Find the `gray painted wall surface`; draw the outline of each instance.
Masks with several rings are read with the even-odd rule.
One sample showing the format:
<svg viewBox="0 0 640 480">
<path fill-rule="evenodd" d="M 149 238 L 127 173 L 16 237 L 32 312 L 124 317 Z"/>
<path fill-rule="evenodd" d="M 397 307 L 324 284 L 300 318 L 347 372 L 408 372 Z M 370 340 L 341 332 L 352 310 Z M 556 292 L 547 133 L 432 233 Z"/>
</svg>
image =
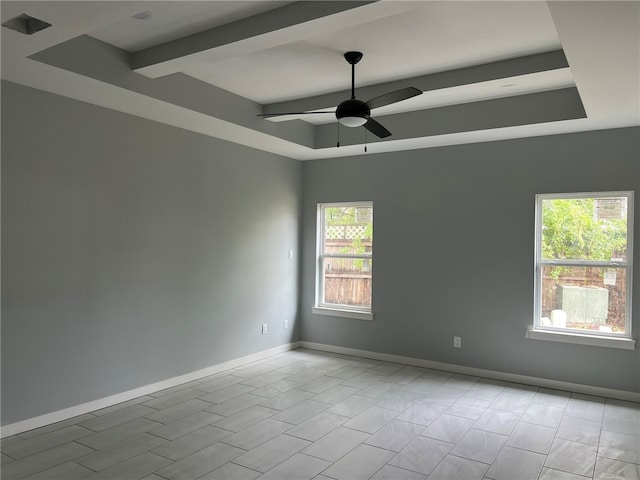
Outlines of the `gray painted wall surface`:
<svg viewBox="0 0 640 480">
<path fill-rule="evenodd" d="M 523 337 L 533 315 L 533 218 L 535 193 L 637 189 L 640 182 L 640 132 L 638 128 L 440 148 L 301 163 L 53 95 L 2 82 L 2 424 L 8 424 L 125 391 L 299 339 L 631 391 L 640 391 L 640 352 L 527 340 Z M 375 215 L 374 322 L 312 315 L 314 272 L 316 202 L 374 200 Z M 634 336 L 639 338 L 640 195 L 636 192 Z M 299 297 L 298 257 L 288 260 L 289 247 L 299 252 L 301 224 L 303 232 L 302 293 Z M 463 336 L 463 349 L 452 349 L 452 335 Z M 269 336 L 260 336 L 260 324 L 269 323 Z M 285 318 L 296 327 L 285 332 L 281 327 Z M 300 298 L 302 329 L 295 323 Z"/>
<path fill-rule="evenodd" d="M 636 128 L 437 148 L 308 162 L 304 165 L 302 329 L 302 340 L 474 367 L 636 392 L 640 391 L 640 348 L 633 351 L 525 339 L 525 333 L 533 318 L 534 194 L 539 193 L 624 190 L 636 190 L 633 333 L 637 340 L 640 333 L 640 202 L 640 129 Z M 368 200 L 374 201 L 373 322 L 311 314 L 314 299 L 316 203 Z M 462 349 L 452 348 L 453 335 L 462 336 Z"/>
<path fill-rule="evenodd" d="M 302 166 L 299 162 L 9 83 L 2 82 L 2 424 L 8 424 L 146 385 L 299 339 L 297 325 Z M 260 324 L 269 323 L 269 335 L 261 336 Z M 294 260 L 287 258 L 290 247 L 295 250 Z M 289 320 L 290 330 L 283 330 L 283 320 Z"/>
</svg>

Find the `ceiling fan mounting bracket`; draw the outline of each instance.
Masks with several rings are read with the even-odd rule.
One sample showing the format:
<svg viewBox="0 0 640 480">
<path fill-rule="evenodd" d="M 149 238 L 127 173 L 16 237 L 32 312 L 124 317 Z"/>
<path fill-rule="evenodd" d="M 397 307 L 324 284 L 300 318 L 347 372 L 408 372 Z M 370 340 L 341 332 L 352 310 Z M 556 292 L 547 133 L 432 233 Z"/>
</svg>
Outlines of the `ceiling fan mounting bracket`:
<svg viewBox="0 0 640 480">
<path fill-rule="evenodd" d="M 344 54 L 344 57 L 349 64 L 354 65 L 358 63 L 363 57 L 363 53 L 361 52 L 353 51 L 349 51 Z"/>
</svg>

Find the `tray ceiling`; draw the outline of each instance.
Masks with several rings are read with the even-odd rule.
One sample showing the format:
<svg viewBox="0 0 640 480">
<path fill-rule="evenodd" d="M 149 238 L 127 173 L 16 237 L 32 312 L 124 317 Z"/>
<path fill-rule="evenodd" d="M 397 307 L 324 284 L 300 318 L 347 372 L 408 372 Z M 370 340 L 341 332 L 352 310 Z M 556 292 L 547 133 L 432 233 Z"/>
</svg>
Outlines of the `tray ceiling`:
<svg viewBox="0 0 640 480">
<path fill-rule="evenodd" d="M 383 1 L 370 2 L 172 1 L 114 2 L 2 2 L 2 22 L 24 13 L 51 23 L 52 27 L 29 36 L 2 27 L 2 78 L 7 80 L 301 160 L 363 154 L 364 129 L 341 129 L 340 149 L 336 147 L 337 123 L 331 114 L 279 117 L 267 120 L 255 116 L 259 113 L 331 109 L 350 95 L 351 71 L 341 54 L 350 49 L 365 52 L 356 70 L 356 96 L 364 100 L 398 88 L 414 85 L 424 94 L 372 112 L 394 135 L 383 140 L 367 137 L 370 153 L 578 131 L 640 125 L 640 2 Z"/>
</svg>

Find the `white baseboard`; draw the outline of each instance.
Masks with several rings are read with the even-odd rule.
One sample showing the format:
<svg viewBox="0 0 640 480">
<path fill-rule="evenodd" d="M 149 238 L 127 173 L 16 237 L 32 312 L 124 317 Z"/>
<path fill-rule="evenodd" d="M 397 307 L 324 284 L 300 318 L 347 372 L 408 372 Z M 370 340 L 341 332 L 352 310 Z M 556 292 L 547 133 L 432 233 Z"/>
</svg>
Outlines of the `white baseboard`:
<svg viewBox="0 0 640 480">
<path fill-rule="evenodd" d="M 640 393 L 554 380 L 543 378 L 463 366 L 389 354 L 375 352 L 304 341 L 299 341 L 300 347 L 329 352 L 372 359 L 421 367 L 430 369 L 434 369 L 516 383 L 525 384 L 554 389 L 635 402 L 640 402 Z"/>
<path fill-rule="evenodd" d="M 212 375 L 230 369 L 261 360 L 274 355 L 301 347 L 299 342 L 293 342 L 215 365 L 182 375 L 114 395 L 39 416 L 0 427 L 0 438 L 6 437 L 51 424 L 114 405 L 139 397 Z"/>
<path fill-rule="evenodd" d="M 150 394 L 227 370 L 261 360 L 280 353 L 302 347 L 322 351 L 409 365 L 511 382 L 537 386 L 629 401 L 640 402 L 640 393 L 606 388 L 529 376 L 483 369 L 395 355 L 304 341 L 299 341 L 269 349 L 148 385 L 79 405 L 0 427 L 0 438 L 6 437 L 58 422 L 100 409 L 109 407 L 142 396 Z"/>
</svg>

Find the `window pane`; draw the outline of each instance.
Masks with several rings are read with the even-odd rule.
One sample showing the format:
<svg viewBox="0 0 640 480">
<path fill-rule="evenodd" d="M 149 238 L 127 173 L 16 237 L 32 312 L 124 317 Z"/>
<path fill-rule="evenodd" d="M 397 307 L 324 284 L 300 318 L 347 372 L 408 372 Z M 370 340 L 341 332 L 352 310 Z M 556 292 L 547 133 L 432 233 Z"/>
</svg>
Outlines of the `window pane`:
<svg viewBox="0 0 640 480">
<path fill-rule="evenodd" d="M 371 253 L 372 249 L 372 237 L 373 233 L 372 212 L 372 207 L 366 206 L 358 207 L 350 206 L 348 207 L 329 207 L 325 208 L 325 233 L 323 253 L 328 254 L 340 253 L 343 254 L 356 254 Z"/>
<path fill-rule="evenodd" d="M 542 266 L 542 280 L 541 284 L 542 304 L 540 325 L 606 333 L 625 333 L 626 303 L 626 268 L 562 266 L 548 266 Z"/>
<path fill-rule="evenodd" d="M 324 258 L 323 272 L 324 278 L 324 296 L 323 303 L 357 307 L 370 308 L 371 304 L 371 291 L 372 263 L 371 259 L 355 259 L 333 258 Z"/>
<path fill-rule="evenodd" d="M 619 260 L 626 261 L 627 251 L 627 197 L 593 198 L 554 199 L 543 199 L 542 204 L 542 259 L 593 260 L 604 261 Z"/>
</svg>

